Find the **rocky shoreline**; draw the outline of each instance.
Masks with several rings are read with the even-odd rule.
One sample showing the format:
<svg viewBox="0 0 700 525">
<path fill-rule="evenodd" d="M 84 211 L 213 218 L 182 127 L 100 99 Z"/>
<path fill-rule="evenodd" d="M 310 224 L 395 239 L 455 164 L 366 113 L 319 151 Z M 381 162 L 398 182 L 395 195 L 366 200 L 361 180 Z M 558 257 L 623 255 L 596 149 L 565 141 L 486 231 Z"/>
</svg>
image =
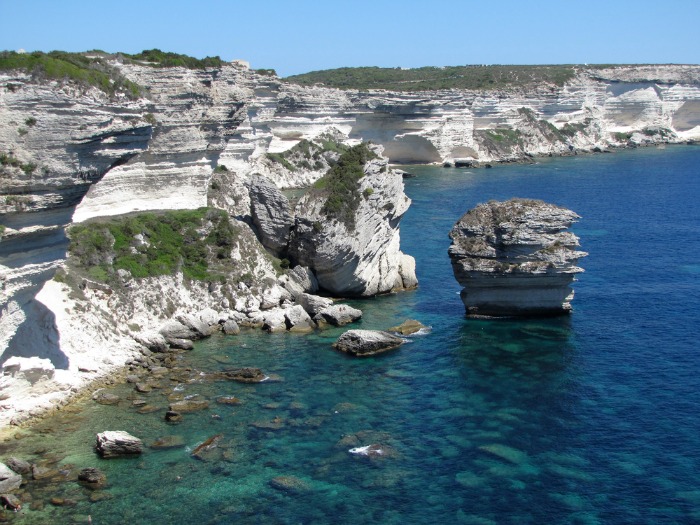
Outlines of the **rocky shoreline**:
<svg viewBox="0 0 700 525">
<path fill-rule="evenodd" d="M 212 309 L 224 324 L 230 321 L 280 330 L 309 331 L 328 319 L 297 301 L 300 290 L 290 290 L 289 267 L 306 267 L 330 295 L 363 297 L 417 286 L 414 259 L 400 250 L 399 224 L 411 201 L 403 193 L 402 176 L 387 163 L 435 163 L 474 167 L 646 145 L 681 143 L 700 138 L 700 124 L 694 116 L 700 93 L 700 66 L 646 66 L 588 70 L 582 67 L 566 85 L 543 85 L 527 90 L 405 92 L 337 90 L 319 86 L 305 87 L 252 71 L 241 61 L 207 69 L 158 68 L 113 57 L 100 58 L 128 81 L 143 87 L 148 96 L 126 97 L 70 81 L 35 78 L 30 70 L 0 71 L 0 155 L 2 160 L 0 254 L 0 346 L 3 363 L 9 363 L 0 379 L 0 427 L 14 419 L 18 410 L 27 416 L 51 410 L 103 375 L 110 375 L 141 355 L 142 346 L 188 346 L 183 337 L 156 335 L 164 321 Z M 196 210 L 208 207 L 226 213 L 232 233 L 223 239 L 206 213 L 199 227 L 173 232 L 197 243 L 198 272 L 204 259 L 226 272 L 198 282 L 174 270 L 170 275 L 135 279 L 154 241 L 145 231 L 119 236 L 122 252 L 105 218 L 125 221 L 144 212 L 163 214 L 170 210 Z M 100 228 L 103 234 L 80 273 L 67 265 L 66 228 L 72 225 Z M 373 141 L 372 153 L 350 183 L 324 179 L 347 153 L 364 141 Z M 312 186 L 312 191 L 292 206 L 279 189 Z"/>
</svg>

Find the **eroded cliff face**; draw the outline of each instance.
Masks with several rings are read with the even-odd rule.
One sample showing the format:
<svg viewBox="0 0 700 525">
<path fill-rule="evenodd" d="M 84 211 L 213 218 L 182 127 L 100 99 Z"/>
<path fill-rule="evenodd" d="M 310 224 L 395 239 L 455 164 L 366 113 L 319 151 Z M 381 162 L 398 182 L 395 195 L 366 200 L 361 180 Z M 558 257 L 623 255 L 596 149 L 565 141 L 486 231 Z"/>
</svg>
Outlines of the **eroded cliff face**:
<svg viewBox="0 0 700 525">
<path fill-rule="evenodd" d="M 388 167 L 386 158 L 377 158 L 366 163 L 357 190 L 357 205 L 344 220 L 337 217 L 329 217 L 326 204 L 329 196 L 322 191 L 309 191 L 302 197 L 295 210 L 295 223 L 291 231 L 288 254 L 294 262 L 312 269 L 317 277 L 320 287 L 333 294 L 344 296 L 371 296 L 396 290 L 414 288 L 417 284 L 414 259 L 400 251 L 400 222 L 411 202 L 404 192 L 402 176 Z"/>
<path fill-rule="evenodd" d="M 0 224 L 0 349 L 3 361 L 11 355 L 48 359 L 60 374 L 90 374 L 123 364 L 138 346 L 122 325 L 129 315 L 115 320 L 109 300 L 100 298 L 100 291 L 85 291 L 87 304 L 76 302 L 64 286 L 50 279 L 64 262 L 67 243 L 65 225 L 95 218 L 150 210 L 193 209 L 208 205 L 224 209 L 244 224 L 256 224 L 250 196 L 266 194 L 265 188 L 254 184 L 258 173 L 280 188 L 306 187 L 322 176 L 329 164 L 326 156 L 306 168 L 303 157 L 291 168 L 268 155 L 288 151 L 303 140 L 327 136 L 352 144 L 368 139 L 381 146 L 391 162 L 448 162 L 466 166 L 630 145 L 693 140 L 700 137 L 700 66 L 656 66 L 582 70 L 565 86 L 544 85 L 532 89 L 473 92 L 457 90 L 409 93 L 343 91 L 289 84 L 236 63 L 213 69 L 158 68 L 113 62 L 123 76 L 145 88 L 147 96 L 135 101 L 64 81 L 36 81 L 24 72 L 0 72 Z M 313 252 L 319 255 L 314 267 L 326 290 L 367 296 L 414 283 L 413 260 L 399 251 L 398 223 L 408 203 L 393 172 L 378 165 L 366 173 L 360 190 L 379 190 L 362 197 L 357 220 L 368 222 L 371 205 L 383 210 L 379 221 L 352 237 L 341 223 L 317 226 L 320 202 L 305 201 L 299 209 L 294 257 L 303 262 Z M 195 308 L 220 303 L 216 286 L 181 297 L 181 281 L 175 276 L 143 289 Z M 249 316 L 265 305 L 284 301 L 272 284 L 268 290 L 241 290 L 231 309 Z M 276 279 L 262 251 L 244 251 L 261 270 L 259 283 Z M 166 314 L 157 301 L 150 318 L 142 312 L 144 327 Z M 326 240 L 344 236 L 352 241 L 345 252 Z M 267 243 L 270 249 L 284 251 L 284 241 Z M 145 302 L 148 298 L 135 295 L 129 300 Z M 121 348 L 124 352 L 103 353 L 108 348 Z"/>
<path fill-rule="evenodd" d="M 575 275 L 584 270 L 575 265 L 586 253 L 577 249 L 579 245 L 577 236 L 568 230 L 580 217 L 573 211 L 537 200 L 512 199 L 504 202 L 491 201 L 468 211 L 456 222 L 450 233 L 452 241 L 449 252 L 455 277 L 462 287 L 461 296 L 468 316 L 537 316 L 558 315 L 570 312 L 574 293 L 571 287 Z"/>
</svg>

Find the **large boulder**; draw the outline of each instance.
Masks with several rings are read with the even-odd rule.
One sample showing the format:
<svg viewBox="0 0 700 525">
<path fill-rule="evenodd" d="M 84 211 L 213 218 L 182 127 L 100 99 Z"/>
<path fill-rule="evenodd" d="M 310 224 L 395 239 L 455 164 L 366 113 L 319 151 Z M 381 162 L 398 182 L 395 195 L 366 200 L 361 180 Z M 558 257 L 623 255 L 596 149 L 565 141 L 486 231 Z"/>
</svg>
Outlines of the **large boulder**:
<svg viewBox="0 0 700 525">
<path fill-rule="evenodd" d="M 273 183 L 270 179 L 260 175 L 253 175 L 248 186 L 251 206 L 251 217 L 258 237 L 261 243 L 276 256 L 283 256 L 286 251 L 290 229 L 294 222 L 288 200 Z"/>
<path fill-rule="evenodd" d="M 293 298 L 297 298 L 301 293 L 314 293 L 318 291 L 319 287 L 318 281 L 313 273 L 308 267 L 300 266 L 296 266 L 290 270 L 283 276 L 280 279 L 281 284 L 289 291 Z"/>
<path fill-rule="evenodd" d="M 335 326 L 342 326 L 359 320 L 362 316 L 362 311 L 344 304 L 334 304 L 321 310 L 314 318 L 315 320 L 328 323 Z"/>
<path fill-rule="evenodd" d="M 306 293 L 301 293 L 296 298 L 296 303 L 299 305 L 312 317 L 318 314 L 324 309 L 333 305 L 333 300 L 323 297 Z"/>
<path fill-rule="evenodd" d="M 396 348 L 405 342 L 403 339 L 385 331 L 367 330 L 349 330 L 340 336 L 333 346 L 336 349 L 358 357 L 375 355 Z"/>
<path fill-rule="evenodd" d="M 461 297 L 469 316 L 532 316 L 565 314 L 571 310 L 570 302 L 573 297 L 572 283 L 576 274 L 584 271 L 576 265 L 578 259 L 588 254 L 576 249 L 579 245 L 577 236 L 566 230 L 581 217 L 573 211 L 537 200 L 512 199 L 504 202 L 493 201 L 479 205 L 462 216 L 450 232 L 451 244 L 449 252 L 455 277 L 462 287 Z"/>
<path fill-rule="evenodd" d="M 141 440 L 124 431 L 106 431 L 96 435 L 96 449 L 102 458 L 111 458 L 129 456 L 133 456 L 141 454 L 143 450 L 143 444 Z"/>
<path fill-rule="evenodd" d="M 400 288 L 415 287 L 416 280 L 411 261 L 400 250 L 399 224 L 412 201 L 405 195 L 402 176 L 388 167 L 386 159 L 375 156 L 382 151 L 379 147 L 364 164 L 356 166 L 357 180 L 335 182 L 327 176 L 320 182 L 325 188 L 306 192 L 295 208 L 295 225 L 290 235 L 289 258 L 294 262 L 312 269 L 321 288 L 334 295 L 351 296 L 371 296 Z M 349 188 L 342 194 L 328 196 L 329 192 L 342 187 Z M 339 165 L 344 162 L 342 156 Z"/>
<path fill-rule="evenodd" d="M 22 476 L 3 463 L 0 463 L 0 493 L 7 493 L 18 489 L 22 482 Z"/>
<path fill-rule="evenodd" d="M 304 333 L 312 331 L 316 327 L 316 323 L 311 318 L 301 305 L 296 305 L 288 309 L 284 310 L 284 315 L 287 327 L 290 332 L 295 332 Z"/>
</svg>

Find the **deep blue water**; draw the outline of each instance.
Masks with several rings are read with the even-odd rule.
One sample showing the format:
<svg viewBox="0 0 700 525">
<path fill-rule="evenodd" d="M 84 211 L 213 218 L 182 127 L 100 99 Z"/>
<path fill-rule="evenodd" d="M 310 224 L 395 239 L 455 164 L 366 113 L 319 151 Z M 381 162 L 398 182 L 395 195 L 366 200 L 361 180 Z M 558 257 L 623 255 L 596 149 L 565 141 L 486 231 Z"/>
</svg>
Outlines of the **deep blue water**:
<svg viewBox="0 0 700 525">
<path fill-rule="evenodd" d="M 385 328 L 414 317 L 433 329 L 395 352 L 358 361 L 332 351 L 330 344 L 344 330 L 334 329 L 305 336 L 248 332 L 237 337 L 213 337 L 186 356 L 193 370 L 211 370 L 224 366 L 258 366 L 281 380 L 254 385 L 163 381 L 163 389 L 136 396 L 127 384 L 114 389 L 125 397 L 119 407 L 104 407 L 87 401 L 70 414 L 44 422 L 15 444 L 5 444 L 5 455 L 54 452 L 64 464 L 101 467 L 111 480 L 102 500 L 94 502 L 73 482 L 33 490 L 35 502 L 54 495 L 76 500 L 76 506 L 24 510 L 14 520 L 19 523 L 85 523 L 89 514 L 94 524 L 256 523 L 519 524 L 568 523 L 647 524 L 700 522 L 700 239 L 700 148 L 673 147 L 541 161 L 537 164 L 468 171 L 430 167 L 410 167 L 416 178 L 406 180 L 406 192 L 414 201 L 402 224 L 402 250 L 416 257 L 419 290 L 354 303 L 365 311 L 362 328 Z M 448 232 L 460 215 L 479 202 L 516 196 L 541 199 L 571 208 L 583 218 L 574 228 L 589 256 L 579 262 L 586 271 L 575 284 L 574 313 L 568 317 L 542 320 L 466 320 L 447 254 Z M 166 451 L 149 450 L 138 460 L 99 461 L 91 451 L 95 432 L 123 428 L 151 443 L 158 436 L 180 435 L 189 448 Z M 213 401 L 209 410 L 187 415 L 179 426 L 166 425 L 162 416 L 173 388 L 184 395 L 199 394 Z M 206 438 L 220 432 L 226 454 L 203 463 L 190 457 L 188 451 Z M 348 448 L 381 442 L 391 453 L 372 460 L 348 454 Z M 278 476 L 294 476 L 302 487 L 294 494 L 273 488 L 269 481 Z M 160 410 L 138 415 L 126 397 L 143 397 Z M 234 407 L 213 403 L 217 395 L 236 395 L 244 403 Z"/>
</svg>

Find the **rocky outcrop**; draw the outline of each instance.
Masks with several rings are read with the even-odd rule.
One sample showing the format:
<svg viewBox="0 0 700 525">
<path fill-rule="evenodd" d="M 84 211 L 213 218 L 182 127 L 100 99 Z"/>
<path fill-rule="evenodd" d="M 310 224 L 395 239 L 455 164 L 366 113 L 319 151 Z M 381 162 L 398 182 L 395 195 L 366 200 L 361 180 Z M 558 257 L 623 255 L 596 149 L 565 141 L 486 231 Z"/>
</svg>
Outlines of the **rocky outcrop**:
<svg viewBox="0 0 700 525">
<path fill-rule="evenodd" d="M 264 176 L 252 176 L 249 188 L 249 192 L 251 204 L 251 215 L 258 237 L 263 245 L 275 255 L 281 256 L 285 254 L 289 236 L 289 232 L 294 222 L 288 200 L 272 182 Z"/>
<path fill-rule="evenodd" d="M 401 175 L 385 168 L 385 161 L 372 161 L 360 183 L 360 200 L 352 232 L 342 222 L 323 219 L 323 200 L 309 196 L 299 206 L 294 231 L 298 263 L 308 256 L 315 267 L 294 269 L 280 279 L 247 224 L 255 225 L 269 251 L 282 256 L 287 217 L 276 217 L 284 203 L 271 185 L 252 191 L 253 174 L 260 173 L 279 188 L 305 187 L 319 179 L 336 159 L 337 152 L 314 150 L 329 139 L 352 144 L 366 139 L 380 145 L 391 162 L 436 162 L 471 166 L 626 146 L 700 139 L 700 66 L 636 66 L 579 70 L 564 86 L 544 85 L 525 90 L 405 92 L 337 90 L 320 86 L 303 87 L 258 74 L 239 63 L 204 69 L 162 68 L 105 58 L 123 77 L 145 88 L 146 98 L 110 97 L 98 89 L 64 80 L 40 80 L 23 71 L 0 71 L 0 292 L 0 363 L 12 357 L 45 359 L 36 381 L 20 368 L 0 377 L 0 398 L 9 399 L 0 413 L 0 426 L 53 409 L 97 378 L 108 376 L 133 359 L 140 359 L 144 334 L 155 332 L 166 320 L 212 307 L 242 326 L 261 326 L 262 311 L 290 305 L 300 293 L 317 293 L 316 271 L 323 288 L 332 293 L 364 296 L 416 285 L 414 260 L 399 250 L 398 223 L 408 204 L 399 182 Z M 67 282 L 63 269 L 68 241 L 63 228 L 73 222 L 140 211 L 197 208 L 207 205 L 224 209 L 241 225 L 241 237 L 229 251 L 241 274 L 212 282 L 189 281 L 180 274 L 133 282 L 121 273 L 123 287 L 117 291 L 89 279 Z M 292 170 L 273 155 L 288 151 Z M 63 282 L 51 279 L 58 269 Z"/>
<path fill-rule="evenodd" d="M 385 352 L 396 348 L 405 342 L 403 339 L 387 332 L 372 330 L 349 330 L 341 335 L 333 345 L 334 349 L 359 357 L 369 356 Z"/>
<path fill-rule="evenodd" d="M 414 259 L 400 252 L 399 224 L 411 201 L 403 191 L 403 178 L 388 167 L 386 158 L 377 158 L 364 164 L 364 174 L 357 183 L 356 195 L 348 195 L 345 199 L 355 199 L 356 207 L 347 211 L 350 217 L 338 218 L 329 213 L 327 204 L 329 197 L 325 191 L 307 192 L 295 208 L 295 223 L 289 246 L 289 257 L 300 265 L 309 267 L 314 273 L 321 288 L 335 295 L 370 296 L 395 290 L 415 287 L 416 283 Z"/>
<path fill-rule="evenodd" d="M 101 433 L 97 434 L 96 441 L 96 450 L 100 456 L 106 459 L 127 456 L 134 456 L 143 453 L 143 444 L 141 440 L 124 431 L 106 431 Z"/>
<path fill-rule="evenodd" d="M 464 214 L 450 232 L 451 244 L 449 254 L 456 279 L 463 288 L 461 296 L 469 316 L 522 316 L 563 314 L 570 312 L 573 295 L 571 284 L 575 276 L 584 270 L 576 266 L 578 259 L 588 254 L 577 250 L 579 244 L 577 236 L 566 230 L 581 217 L 572 211 L 536 200 L 513 199 L 503 202 L 493 201 L 480 205 Z"/>
</svg>

